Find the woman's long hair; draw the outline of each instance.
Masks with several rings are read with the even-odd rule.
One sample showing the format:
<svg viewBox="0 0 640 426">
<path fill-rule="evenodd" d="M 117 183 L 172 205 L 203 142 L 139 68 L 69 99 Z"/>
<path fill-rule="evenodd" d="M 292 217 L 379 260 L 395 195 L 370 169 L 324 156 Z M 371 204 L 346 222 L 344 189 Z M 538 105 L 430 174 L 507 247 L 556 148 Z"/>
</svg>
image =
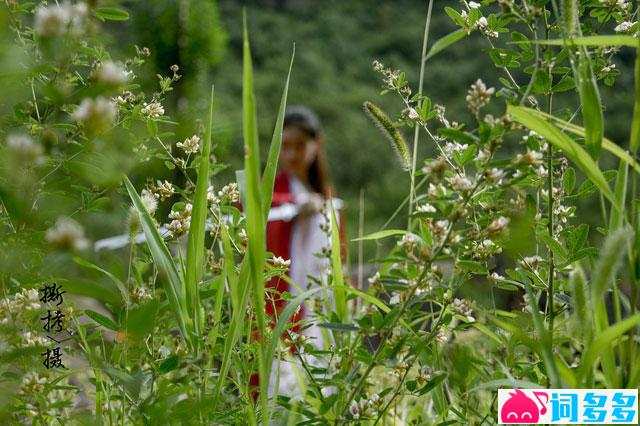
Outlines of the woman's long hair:
<svg viewBox="0 0 640 426">
<path fill-rule="evenodd" d="M 287 108 L 284 119 L 283 126 L 285 128 L 289 126 L 296 127 L 307 135 L 312 139 L 316 139 L 320 145 L 316 157 L 310 166 L 308 173 L 308 179 L 311 186 L 315 191 L 323 195 L 325 199 L 335 195 L 331 186 L 328 170 L 328 166 L 324 146 L 322 139 L 321 124 L 317 114 L 307 107 L 301 106 L 292 106 Z"/>
</svg>

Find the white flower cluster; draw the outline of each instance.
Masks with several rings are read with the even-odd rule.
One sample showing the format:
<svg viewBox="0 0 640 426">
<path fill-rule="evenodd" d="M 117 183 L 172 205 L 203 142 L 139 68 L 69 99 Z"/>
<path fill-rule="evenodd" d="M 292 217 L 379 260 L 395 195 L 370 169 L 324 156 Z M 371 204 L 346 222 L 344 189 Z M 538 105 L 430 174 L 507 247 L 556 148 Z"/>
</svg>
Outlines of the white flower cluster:
<svg viewBox="0 0 640 426">
<path fill-rule="evenodd" d="M 185 234 L 189 230 L 191 217 L 192 208 L 192 204 L 187 203 L 182 211 L 176 211 L 172 210 L 169 215 L 169 219 L 172 221 L 167 225 L 167 228 L 170 233 L 172 237 L 178 237 Z"/>
<path fill-rule="evenodd" d="M 101 96 L 94 98 L 84 98 L 79 106 L 72 115 L 75 120 L 81 122 L 87 127 L 97 131 L 106 130 L 112 125 L 116 117 L 117 111 L 116 103 Z"/>
<path fill-rule="evenodd" d="M 127 83 L 129 79 L 129 73 L 120 65 L 112 61 L 106 61 L 100 63 L 93 72 L 92 77 L 99 83 L 111 86 L 121 86 Z"/>
<path fill-rule="evenodd" d="M 496 254 L 502 253 L 502 248 L 494 243 L 492 240 L 486 239 L 481 242 L 474 241 L 472 244 L 471 254 L 474 259 L 481 260 L 488 260 Z"/>
<path fill-rule="evenodd" d="M 638 22 L 624 21 L 623 21 L 614 28 L 614 31 L 619 33 L 622 32 L 627 32 L 631 30 L 631 28 Z"/>
<path fill-rule="evenodd" d="M 151 192 L 155 198 L 159 198 L 162 202 L 163 201 L 168 198 L 175 194 L 175 190 L 172 183 L 166 180 L 162 182 L 158 179 L 156 185 L 151 186 L 150 189 Z"/>
<path fill-rule="evenodd" d="M 24 348 L 28 348 L 42 346 L 48 346 L 50 343 L 50 341 L 43 337 L 35 333 L 30 332 L 22 333 L 22 338 L 20 346 Z"/>
<path fill-rule="evenodd" d="M 473 311 L 471 306 L 468 301 L 463 299 L 455 298 L 451 305 L 451 309 L 454 313 L 465 317 L 468 322 L 474 322 L 476 321 L 473 315 Z"/>
<path fill-rule="evenodd" d="M 30 395 L 35 395 L 41 393 L 48 381 L 46 377 L 40 375 L 36 372 L 28 372 L 23 378 L 18 394 L 23 396 Z"/>
<path fill-rule="evenodd" d="M 32 140 L 28 135 L 22 134 L 14 134 L 7 137 L 7 146 L 17 159 L 26 163 L 38 163 L 42 162 L 43 148 Z"/>
<path fill-rule="evenodd" d="M 34 28 L 37 34 L 43 37 L 50 37 L 61 36 L 65 34 L 69 31 L 71 34 L 78 35 L 82 33 L 85 20 L 88 15 L 88 6 L 84 3 L 76 3 L 74 6 L 66 2 L 61 5 L 39 6 L 36 10 Z"/>
<path fill-rule="evenodd" d="M 480 78 L 474 83 L 472 84 L 470 89 L 466 97 L 467 104 L 470 111 L 476 115 L 479 113 L 480 109 L 489 104 L 492 96 L 495 92 L 495 88 L 487 88 L 484 82 Z"/>
<path fill-rule="evenodd" d="M 164 115 L 165 111 L 163 106 L 159 102 L 155 102 L 147 103 L 145 102 L 141 111 L 141 114 L 149 118 L 158 118 Z"/>
<path fill-rule="evenodd" d="M 485 17 L 480 17 L 476 23 L 476 28 L 481 31 L 484 35 L 489 37 L 498 38 L 499 35 L 497 31 L 491 29 L 487 20 Z"/>
<path fill-rule="evenodd" d="M 224 186 L 218 193 L 218 197 L 224 201 L 231 203 L 236 203 L 240 200 L 240 195 L 237 183 L 233 182 Z"/>
<path fill-rule="evenodd" d="M 13 300 L 4 298 L 0 300 L 0 324 L 5 325 L 9 323 L 10 317 L 10 313 L 17 317 L 21 317 L 25 313 L 39 310 L 41 307 L 38 289 L 22 289 L 21 292 L 15 294 Z"/>
<path fill-rule="evenodd" d="M 600 0 L 600 3 L 605 6 L 611 7 L 613 8 L 626 9 L 630 4 L 631 3 L 626 0 Z"/>
<path fill-rule="evenodd" d="M 194 135 L 188 138 L 187 138 L 182 142 L 178 142 L 176 145 L 177 147 L 182 149 L 186 154 L 195 154 L 198 152 L 199 148 L 200 137 L 198 135 Z"/>
<path fill-rule="evenodd" d="M 534 166 L 538 166 L 542 164 L 543 156 L 542 152 L 534 151 L 528 149 L 525 154 L 517 154 L 515 161 L 517 163 L 528 164 Z"/>
<path fill-rule="evenodd" d="M 474 187 L 474 183 L 471 179 L 464 175 L 460 174 L 457 174 L 453 176 L 446 179 L 452 189 L 462 192 L 466 192 L 471 191 Z"/>
<path fill-rule="evenodd" d="M 362 398 L 357 402 L 354 400 L 351 404 L 350 409 L 350 413 L 355 420 L 357 420 L 364 416 L 365 417 L 375 417 L 378 415 L 378 411 L 382 406 L 384 401 L 377 394 L 373 394 L 370 399 Z"/>
<path fill-rule="evenodd" d="M 273 266 L 277 268 L 287 268 L 291 265 L 291 261 L 290 259 L 286 259 L 286 260 L 280 256 L 275 256 L 270 259 Z"/>
<path fill-rule="evenodd" d="M 67 217 L 59 217 L 54 226 L 46 230 L 45 239 L 54 249 L 64 251 L 83 250 L 89 247 L 89 241 L 85 238 L 84 229 L 80 224 L 71 218 Z"/>
</svg>

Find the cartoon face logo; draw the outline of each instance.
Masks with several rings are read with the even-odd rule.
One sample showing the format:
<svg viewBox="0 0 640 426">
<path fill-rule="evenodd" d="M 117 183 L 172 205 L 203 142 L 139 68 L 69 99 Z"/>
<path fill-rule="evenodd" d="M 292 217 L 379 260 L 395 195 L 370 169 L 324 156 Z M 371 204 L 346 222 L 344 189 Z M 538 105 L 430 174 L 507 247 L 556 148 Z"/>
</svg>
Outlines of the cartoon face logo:
<svg viewBox="0 0 640 426">
<path fill-rule="evenodd" d="M 546 414 L 546 403 L 548 400 L 548 395 L 544 392 L 533 392 L 541 407 L 539 408 L 535 401 L 528 397 L 521 391 L 516 389 L 514 393 L 509 393 L 510 397 L 503 405 L 501 411 L 501 419 L 503 423 L 518 424 L 529 424 L 538 422 L 540 414 Z M 544 404 L 540 399 L 541 395 L 545 397 L 546 400 Z"/>
</svg>

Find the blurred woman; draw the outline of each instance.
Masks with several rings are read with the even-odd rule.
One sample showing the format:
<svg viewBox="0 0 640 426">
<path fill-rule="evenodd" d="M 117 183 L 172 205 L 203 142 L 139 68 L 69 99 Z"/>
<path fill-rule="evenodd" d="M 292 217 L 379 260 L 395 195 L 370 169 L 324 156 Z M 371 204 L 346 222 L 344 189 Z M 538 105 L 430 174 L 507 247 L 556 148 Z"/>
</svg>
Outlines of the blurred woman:
<svg viewBox="0 0 640 426">
<path fill-rule="evenodd" d="M 320 285 L 326 285 L 327 270 L 330 264 L 329 259 L 321 254 L 324 250 L 326 254 L 331 247 L 330 230 L 330 207 L 326 201 L 335 196 L 329 177 L 320 122 L 316 114 L 306 107 L 296 106 L 287 108 L 284 120 L 279 172 L 275 178 L 272 208 L 292 203 L 298 212 L 292 220 L 269 220 L 267 227 L 267 250 L 286 261 L 290 261 L 288 276 L 304 291 Z M 314 322 L 319 309 L 329 313 L 333 306 L 333 299 L 330 289 L 314 293 L 310 303 L 303 303 L 300 310 L 292 317 L 290 331 L 304 335 L 308 342 L 320 349 L 325 349 L 325 343 L 321 329 L 314 324 L 302 330 L 299 324 L 300 320 Z M 298 288 L 277 277 L 267 283 L 267 313 L 272 317 L 284 308 L 285 301 L 279 297 L 285 291 L 293 295 L 299 294 Z M 281 362 L 279 393 L 292 396 L 299 390 L 293 366 L 299 356 L 293 347 L 291 360 Z M 341 253 L 345 253 L 345 230 L 343 217 L 334 199 L 334 207 L 339 224 L 341 239 Z M 271 382 L 272 392 L 276 370 L 275 366 Z M 307 362 L 314 364 L 318 360 L 306 358 Z"/>
</svg>

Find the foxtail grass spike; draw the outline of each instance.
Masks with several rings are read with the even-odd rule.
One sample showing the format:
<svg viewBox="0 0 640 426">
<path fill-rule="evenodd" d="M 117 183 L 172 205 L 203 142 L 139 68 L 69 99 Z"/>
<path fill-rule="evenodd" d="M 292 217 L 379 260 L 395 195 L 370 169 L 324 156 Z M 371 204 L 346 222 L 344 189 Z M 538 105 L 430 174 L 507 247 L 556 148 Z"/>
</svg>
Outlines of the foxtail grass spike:
<svg viewBox="0 0 640 426">
<path fill-rule="evenodd" d="M 376 105 L 366 100 L 363 105 L 365 113 L 369 116 L 372 121 L 381 131 L 390 142 L 399 159 L 401 165 L 404 170 L 409 170 L 411 167 L 411 160 L 407 144 L 403 137 L 386 114 Z"/>
</svg>

